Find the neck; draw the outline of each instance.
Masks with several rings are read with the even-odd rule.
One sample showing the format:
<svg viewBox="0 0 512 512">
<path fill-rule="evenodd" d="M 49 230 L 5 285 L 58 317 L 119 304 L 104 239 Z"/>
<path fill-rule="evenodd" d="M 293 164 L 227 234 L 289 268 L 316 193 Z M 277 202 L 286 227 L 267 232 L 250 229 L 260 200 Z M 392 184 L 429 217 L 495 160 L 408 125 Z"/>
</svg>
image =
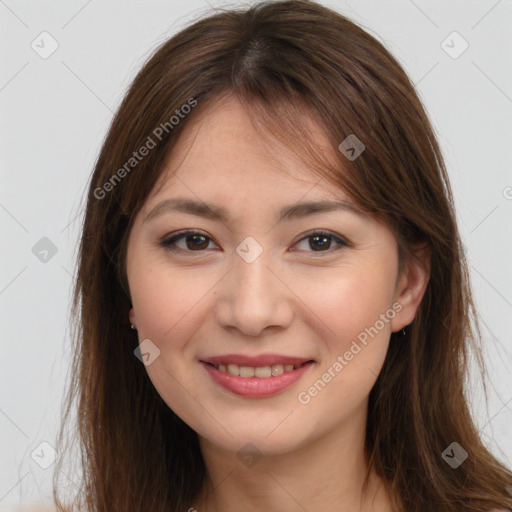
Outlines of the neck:
<svg viewBox="0 0 512 512">
<path fill-rule="evenodd" d="M 383 481 L 371 471 L 367 489 L 363 485 L 367 469 L 364 453 L 366 414 L 361 414 L 356 422 L 352 416 L 350 425 L 342 424 L 322 437 L 309 442 L 305 441 L 302 446 L 291 452 L 275 455 L 263 455 L 250 467 L 244 466 L 232 451 L 225 450 L 200 437 L 200 442 L 208 476 L 202 491 L 194 507 L 198 512 L 233 512 L 241 510 L 252 512 L 264 510 L 278 510 L 282 512 L 295 512 L 299 510 L 328 510 L 334 508 L 339 512 L 387 512 L 391 511 Z"/>
</svg>

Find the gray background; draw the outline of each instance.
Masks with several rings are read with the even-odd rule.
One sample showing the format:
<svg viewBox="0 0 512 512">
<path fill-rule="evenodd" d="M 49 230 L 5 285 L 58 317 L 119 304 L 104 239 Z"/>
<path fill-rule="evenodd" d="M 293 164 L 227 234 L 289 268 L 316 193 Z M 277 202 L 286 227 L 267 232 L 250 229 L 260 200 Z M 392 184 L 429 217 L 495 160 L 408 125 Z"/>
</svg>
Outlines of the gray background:
<svg viewBox="0 0 512 512">
<path fill-rule="evenodd" d="M 204 0 L 130 1 L 89 0 L 55 2 L 0 0 L 0 104 L 1 156 L 0 219 L 2 242 L 0 274 L 1 347 L 0 370 L 0 510 L 6 511 L 50 500 L 53 465 L 49 465 L 60 416 L 60 408 L 69 358 L 69 303 L 84 190 L 110 120 L 132 78 L 155 46 L 211 7 Z M 415 84 L 434 125 L 451 177 L 461 233 L 467 250 L 475 296 L 483 320 L 485 353 L 491 377 L 489 410 L 485 408 L 476 374 L 471 373 L 471 404 L 484 441 L 497 456 L 512 466 L 512 377 L 512 268 L 512 165 L 512 4 L 511 0 L 449 1 L 361 1 L 321 0 L 323 4 L 348 16 L 372 33 L 398 58 Z M 59 45 L 56 51 L 44 60 L 31 46 L 34 40 L 39 52 L 51 50 L 51 38 L 39 35 L 46 30 Z M 451 32 L 457 31 L 470 46 L 458 56 L 464 42 Z M 41 253 L 50 246 L 47 237 L 58 252 Z"/>
</svg>

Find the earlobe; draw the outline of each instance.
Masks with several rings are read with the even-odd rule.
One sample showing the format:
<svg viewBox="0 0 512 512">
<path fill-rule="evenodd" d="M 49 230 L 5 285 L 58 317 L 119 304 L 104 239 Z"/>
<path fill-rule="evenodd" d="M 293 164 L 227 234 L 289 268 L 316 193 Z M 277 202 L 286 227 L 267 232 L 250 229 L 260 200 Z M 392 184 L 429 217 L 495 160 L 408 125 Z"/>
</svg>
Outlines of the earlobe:
<svg viewBox="0 0 512 512">
<path fill-rule="evenodd" d="M 129 319 L 131 324 L 136 327 L 136 323 L 134 310 L 133 307 L 132 307 L 129 312 Z"/>
<path fill-rule="evenodd" d="M 395 293 L 395 301 L 401 305 L 401 309 L 392 320 L 391 325 L 392 332 L 398 332 L 413 321 L 423 298 L 430 278 L 431 258 L 431 249 L 428 245 L 424 245 L 415 249 L 409 257 L 400 277 Z"/>
</svg>

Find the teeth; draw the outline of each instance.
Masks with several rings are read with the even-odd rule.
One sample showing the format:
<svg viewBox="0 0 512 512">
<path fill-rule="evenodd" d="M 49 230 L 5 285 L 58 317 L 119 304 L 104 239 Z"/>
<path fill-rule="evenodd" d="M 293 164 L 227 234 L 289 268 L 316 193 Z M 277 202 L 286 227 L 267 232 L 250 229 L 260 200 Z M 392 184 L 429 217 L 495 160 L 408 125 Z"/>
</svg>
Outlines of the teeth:
<svg viewBox="0 0 512 512">
<path fill-rule="evenodd" d="M 271 372 L 272 376 L 278 376 L 285 372 L 285 369 L 283 365 L 277 364 L 279 365 L 273 365 L 271 368 Z M 286 365 L 289 366 L 294 366 L 292 365 Z"/>
<path fill-rule="evenodd" d="M 266 366 L 262 367 L 256 367 L 254 371 L 254 376 L 258 377 L 259 378 L 266 378 L 271 377 L 272 373 L 271 374 L 272 371 L 270 366 Z M 242 371 L 244 367 L 241 367 L 240 372 L 241 377 L 246 375 L 243 375 Z"/>
<path fill-rule="evenodd" d="M 227 368 L 228 373 L 235 376 L 239 375 L 239 365 L 229 364 Z"/>
<path fill-rule="evenodd" d="M 219 370 L 235 376 L 240 376 L 246 378 L 254 377 L 261 378 L 268 378 L 272 376 L 278 376 L 291 371 L 301 366 L 301 364 L 294 365 L 290 364 L 284 365 L 280 364 L 269 366 L 257 367 L 241 366 L 234 364 L 229 364 L 227 365 L 221 364 L 214 366 Z"/>
<path fill-rule="evenodd" d="M 243 377 L 254 377 L 255 375 L 255 368 L 251 367 L 250 367 L 243 366 L 239 367 L 240 376 Z"/>
</svg>

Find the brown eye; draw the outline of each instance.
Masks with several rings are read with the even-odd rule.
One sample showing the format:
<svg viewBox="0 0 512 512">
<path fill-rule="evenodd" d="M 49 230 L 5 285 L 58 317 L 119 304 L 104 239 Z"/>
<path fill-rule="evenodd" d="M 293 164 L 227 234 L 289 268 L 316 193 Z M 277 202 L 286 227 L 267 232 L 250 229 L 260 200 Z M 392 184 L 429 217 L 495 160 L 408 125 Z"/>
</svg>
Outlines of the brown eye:
<svg viewBox="0 0 512 512">
<path fill-rule="evenodd" d="M 187 249 L 193 250 L 197 249 L 202 250 L 206 249 L 209 243 L 207 239 L 208 238 L 201 234 L 194 234 L 190 235 L 186 235 L 184 238 Z"/>
<path fill-rule="evenodd" d="M 174 252 L 182 253 L 191 252 L 200 252 L 206 250 L 209 244 L 212 239 L 203 233 L 195 231 L 187 231 L 163 240 L 159 243 L 163 247 Z M 183 243 L 181 247 L 176 244 L 182 241 L 183 238 Z"/>
<path fill-rule="evenodd" d="M 207 250 L 212 238 L 202 232 L 189 230 L 177 234 L 171 237 L 164 239 L 158 244 L 166 249 L 176 253 L 201 253 Z M 307 252 L 320 253 L 331 253 L 344 247 L 348 247 L 349 243 L 337 236 L 331 233 L 322 231 L 314 231 L 301 239 L 296 245 L 305 244 L 304 248 L 299 250 Z M 178 243 L 182 244 L 180 247 Z"/>
<path fill-rule="evenodd" d="M 299 241 L 297 245 L 305 242 L 306 248 L 300 250 L 305 250 L 311 252 L 320 252 L 324 253 L 328 252 L 332 252 L 348 245 L 344 240 L 330 233 L 321 231 L 317 231 L 307 235 Z M 333 240 L 338 245 L 332 250 Z"/>
</svg>

